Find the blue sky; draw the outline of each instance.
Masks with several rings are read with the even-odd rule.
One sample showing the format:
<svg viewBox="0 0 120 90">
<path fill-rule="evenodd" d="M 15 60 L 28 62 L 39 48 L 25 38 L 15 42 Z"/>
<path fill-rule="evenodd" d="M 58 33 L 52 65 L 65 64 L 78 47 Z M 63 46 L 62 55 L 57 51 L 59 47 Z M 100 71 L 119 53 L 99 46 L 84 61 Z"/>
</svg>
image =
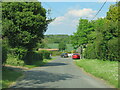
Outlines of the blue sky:
<svg viewBox="0 0 120 90">
<path fill-rule="evenodd" d="M 49 17 L 54 18 L 56 18 L 53 22 L 48 25 L 48 30 L 44 33 L 47 34 L 66 34 L 70 35 L 74 33 L 72 32 L 76 32 L 76 27 L 77 29 L 78 22 L 80 18 L 86 18 L 90 20 L 94 17 L 97 12 L 101 7 L 103 4 L 103 2 L 42 2 L 42 6 L 46 9 L 51 9 L 51 15 L 50 13 Z M 115 2 L 107 2 L 100 12 L 96 17 L 95 19 L 102 17 L 105 17 L 106 16 L 106 12 L 109 10 L 109 6 L 112 4 L 115 4 Z"/>
</svg>

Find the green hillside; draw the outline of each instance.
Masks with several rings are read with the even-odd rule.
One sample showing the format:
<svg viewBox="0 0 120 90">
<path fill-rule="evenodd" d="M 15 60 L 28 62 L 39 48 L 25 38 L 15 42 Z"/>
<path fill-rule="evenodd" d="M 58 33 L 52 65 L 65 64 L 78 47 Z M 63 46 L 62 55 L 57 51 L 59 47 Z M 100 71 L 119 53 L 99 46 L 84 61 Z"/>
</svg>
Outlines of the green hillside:
<svg viewBox="0 0 120 90">
<path fill-rule="evenodd" d="M 56 49 L 57 48 L 58 50 L 58 45 L 60 44 L 52 43 L 51 44 L 47 44 L 48 47 L 54 49 Z M 69 51 L 73 50 L 72 44 L 67 44 L 67 51 Z M 46 46 L 46 48 L 47 48 L 47 47 Z"/>
</svg>

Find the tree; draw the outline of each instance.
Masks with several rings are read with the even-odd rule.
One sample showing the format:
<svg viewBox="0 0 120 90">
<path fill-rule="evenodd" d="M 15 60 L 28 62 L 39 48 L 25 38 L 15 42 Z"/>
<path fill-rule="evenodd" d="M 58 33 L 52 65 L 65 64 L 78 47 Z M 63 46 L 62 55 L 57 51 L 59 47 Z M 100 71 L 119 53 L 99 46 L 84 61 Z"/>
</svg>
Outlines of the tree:
<svg viewBox="0 0 120 90">
<path fill-rule="evenodd" d="M 118 26 L 118 22 L 120 18 L 120 15 L 118 11 L 118 8 L 120 8 L 120 2 L 116 3 L 118 4 L 112 5 L 111 5 L 108 12 L 107 11 L 107 16 L 104 18 L 100 18 L 96 20 L 94 20 L 94 31 L 92 31 L 93 35 L 96 36 L 93 40 L 92 42 L 88 41 L 87 48 L 85 50 L 85 57 L 88 58 L 95 58 L 105 60 L 115 61 L 119 61 L 119 46 L 118 37 L 119 39 L 118 35 L 119 33 Z"/>
<path fill-rule="evenodd" d="M 86 45 L 86 47 L 84 52 L 85 58 L 91 59 L 95 59 L 95 58 L 99 59 L 104 60 L 119 61 L 119 52 L 120 54 L 119 45 L 119 40 L 118 40 L 120 31 L 117 29 L 119 29 L 119 25 L 118 25 L 120 17 L 120 12 L 118 12 L 118 8 L 120 8 L 120 1 L 115 4 L 116 5 L 111 5 L 108 12 L 107 11 L 107 16 L 104 18 L 99 18 L 96 20 L 90 21 L 82 19 L 80 19 L 77 31 L 74 35 L 71 36 L 72 42 L 74 47 L 77 48 L 81 45 Z"/>
<path fill-rule="evenodd" d="M 59 50 L 62 51 L 66 49 L 67 47 L 66 43 L 62 42 L 60 43 L 59 44 Z"/>
<path fill-rule="evenodd" d="M 2 22 L 3 29 L 2 27 L 3 31 L 2 34 L 3 38 L 6 37 L 8 38 L 10 46 L 14 48 L 17 47 L 23 47 L 27 49 L 28 51 L 32 51 L 36 46 L 39 41 L 44 37 L 43 33 L 47 30 L 47 26 L 49 22 L 49 20 L 46 20 L 46 10 L 42 7 L 40 2 L 3 2 L 2 5 L 2 18 L 3 24 Z"/>
<path fill-rule="evenodd" d="M 81 46 L 82 45 L 86 45 L 88 42 L 88 37 L 87 39 L 88 36 L 86 35 L 90 34 L 90 32 L 94 30 L 91 22 L 90 22 L 86 19 L 80 19 L 79 21 L 79 25 L 77 27 L 77 32 L 74 33 L 71 37 L 71 42 L 73 46 L 75 49 Z"/>
</svg>

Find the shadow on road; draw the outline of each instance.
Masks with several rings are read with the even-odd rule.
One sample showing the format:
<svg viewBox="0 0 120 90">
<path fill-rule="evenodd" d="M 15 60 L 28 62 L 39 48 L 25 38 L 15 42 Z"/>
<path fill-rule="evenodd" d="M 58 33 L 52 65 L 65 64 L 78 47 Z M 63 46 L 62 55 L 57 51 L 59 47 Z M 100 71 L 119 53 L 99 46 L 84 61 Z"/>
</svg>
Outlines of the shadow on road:
<svg viewBox="0 0 120 90">
<path fill-rule="evenodd" d="M 65 74 L 60 74 L 52 73 L 44 71 L 32 70 L 27 71 L 25 72 L 25 76 L 22 80 L 18 81 L 18 83 L 14 86 L 10 87 L 13 88 L 37 88 L 41 87 L 41 84 L 46 83 L 53 82 L 57 82 L 61 80 L 65 80 L 75 77 L 73 75 Z"/>
<path fill-rule="evenodd" d="M 52 63 L 48 63 L 42 66 L 57 66 L 66 65 L 68 64 L 62 63 L 56 63 L 50 62 Z"/>
</svg>

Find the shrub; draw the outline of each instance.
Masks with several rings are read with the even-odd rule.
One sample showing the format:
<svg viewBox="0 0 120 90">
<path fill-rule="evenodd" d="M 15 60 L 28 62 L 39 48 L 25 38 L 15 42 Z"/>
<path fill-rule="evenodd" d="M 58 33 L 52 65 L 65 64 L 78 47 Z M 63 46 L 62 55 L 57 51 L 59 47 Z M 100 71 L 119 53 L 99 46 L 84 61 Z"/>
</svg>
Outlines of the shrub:
<svg viewBox="0 0 120 90">
<path fill-rule="evenodd" d="M 43 59 L 50 59 L 51 57 L 50 58 L 51 51 L 43 50 L 39 50 L 41 51 L 37 51 L 43 55 Z"/>
<path fill-rule="evenodd" d="M 95 48 L 94 44 L 88 44 L 87 47 L 84 52 L 84 57 L 88 59 L 95 59 L 97 56 L 95 52 Z"/>
<path fill-rule="evenodd" d="M 7 59 L 7 48 L 4 44 L 2 47 L 2 64 L 5 64 Z"/>
<path fill-rule="evenodd" d="M 21 47 L 16 47 L 18 48 L 13 48 L 9 50 L 9 53 L 13 55 L 19 59 L 23 59 L 25 56 L 27 52 L 27 50 L 26 49 Z"/>
<path fill-rule="evenodd" d="M 108 41 L 108 59 L 112 61 L 120 61 L 119 58 L 119 47 L 118 38 L 115 38 Z"/>
<path fill-rule="evenodd" d="M 58 51 L 55 51 L 51 52 L 52 56 L 60 56 L 62 52 Z"/>
<path fill-rule="evenodd" d="M 7 58 L 6 64 L 16 66 L 24 66 L 25 65 L 23 60 L 19 60 L 19 59 L 10 54 L 8 54 L 8 60 Z"/>
<path fill-rule="evenodd" d="M 23 59 L 26 65 L 27 63 L 29 65 L 34 64 L 34 62 L 38 61 L 42 61 L 43 59 L 43 54 L 42 53 L 34 52 L 27 52 L 27 53 Z"/>
</svg>

